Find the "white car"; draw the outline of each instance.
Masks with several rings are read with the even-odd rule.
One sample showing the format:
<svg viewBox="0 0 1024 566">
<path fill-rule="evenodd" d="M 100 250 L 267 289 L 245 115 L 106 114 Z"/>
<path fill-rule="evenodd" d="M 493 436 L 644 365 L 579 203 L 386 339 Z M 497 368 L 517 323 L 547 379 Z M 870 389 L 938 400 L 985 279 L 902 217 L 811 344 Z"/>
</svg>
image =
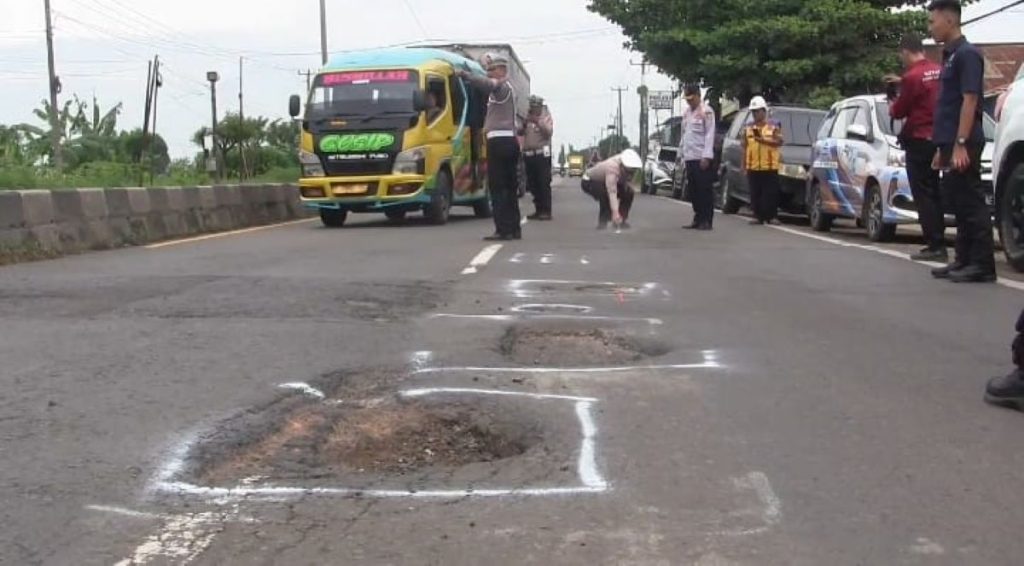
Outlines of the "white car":
<svg viewBox="0 0 1024 566">
<path fill-rule="evenodd" d="M 996 108 L 997 125 L 992 160 L 992 170 L 995 176 L 995 210 L 996 224 L 1008 263 L 1018 271 L 1024 271 L 1024 84 L 1021 80 L 1024 73 L 1023 66 L 1014 82 L 1000 99 Z"/>
</svg>

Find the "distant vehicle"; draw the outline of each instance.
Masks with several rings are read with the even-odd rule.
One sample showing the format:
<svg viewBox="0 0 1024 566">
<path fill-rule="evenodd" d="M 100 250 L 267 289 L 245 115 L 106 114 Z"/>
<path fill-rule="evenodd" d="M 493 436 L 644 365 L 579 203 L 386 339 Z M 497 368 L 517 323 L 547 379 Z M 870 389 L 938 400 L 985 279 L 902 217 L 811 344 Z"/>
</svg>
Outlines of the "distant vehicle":
<svg viewBox="0 0 1024 566">
<path fill-rule="evenodd" d="M 579 154 L 573 154 L 568 157 L 568 173 L 569 177 L 582 177 L 585 171 L 586 165 L 584 156 Z"/>
<path fill-rule="evenodd" d="M 793 213 L 801 214 L 805 212 L 807 184 L 812 163 L 811 149 L 827 112 L 802 107 L 784 106 L 772 106 L 768 120 L 781 124 L 785 143 L 781 149 L 781 161 L 780 176 L 781 192 L 779 202 L 780 209 Z M 741 170 L 743 155 L 742 139 L 744 134 L 744 128 L 753 121 L 749 110 L 743 109 L 737 113 L 723 141 L 719 188 L 716 200 L 725 214 L 735 214 L 743 204 L 750 204 L 751 197 L 745 174 Z"/>
<path fill-rule="evenodd" d="M 906 171 L 905 153 L 898 143 L 897 139 L 903 122 L 889 117 L 889 100 L 883 95 L 864 95 L 843 100 L 834 105 L 823 123 L 813 150 L 814 161 L 809 182 L 807 208 L 812 228 L 817 231 L 829 231 L 835 218 L 851 218 L 864 228 L 870 240 L 878 242 L 890 241 L 895 237 L 897 225 L 919 222 Z M 991 179 L 990 148 L 986 148 L 982 158 L 982 179 Z M 986 137 L 991 136 L 992 120 L 985 117 Z M 956 224 L 952 215 L 946 215 L 947 226 Z"/>
<path fill-rule="evenodd" d="M 648 157 L 644 167 L 644 187 L 649 194 L 656 194 L 660 190 L 671 190 L 675 174 L 677 149 L 672 148 L 662 148 L 657 152 L 652 152 Z"/>
<path fill-rule="evenodd" d="M 991 167 L 995 174 L 995 185 L 994 190 L 996 224 L 1007 261 L 1016 271 L 1024 271 L 1024 84 L 1019 73 L 1017 79 L 1001 97 L 996 109 L 998 124 L 995 131 Z"/>
</svg>

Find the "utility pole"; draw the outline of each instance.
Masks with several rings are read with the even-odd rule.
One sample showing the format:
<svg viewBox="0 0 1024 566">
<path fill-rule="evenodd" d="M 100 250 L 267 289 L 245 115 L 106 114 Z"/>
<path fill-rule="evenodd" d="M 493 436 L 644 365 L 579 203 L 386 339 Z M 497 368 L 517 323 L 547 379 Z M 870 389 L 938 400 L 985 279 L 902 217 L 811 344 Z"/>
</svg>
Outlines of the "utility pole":
<svg viewBox="0 0 1024 566">
<path fill-rule="evenodd" d="M 158 96 L 159 90 L 162 86 L 162 77 L 160 71 L 161 64 L 158 56 L 155 56 L 154 61 L 153 83 L 152 94 L 152 122 L 151 135 L 153 142 L 150 146 L 149 164 L 150 178 L 151 184 L 153 176 L 153 166 L 154 160 L 152 155 L 152 151 L 156 144 L 155 144 L 157 129 L 157 116 Z"/>
<path fill-rule="evenodd" d="M 219 144 L 217 110 L 216 87 L 216 83 L 219 79 L 219 73 L 213 71 L 207 72 L 207 79 L 210 83 L 211 95 L 212 121 L 212 147 L 213 154 L 216 164 L 216 178 L 218 181 L 222 178 L 223 160 L 220 150 Z"/>
<path fill-rule="evenodd" d="M 61 169 L 63 165 L 63 158 L 61 144 L 62 130 L 57 103 L 57 96 L 61 89 L 61 83 L 56 74 L 55 65 L 52 19 L 51 12 L 51 0 L 44 0 L 46 33 L 46 37 L 48 56 L 49 94 L 51 110 L 50 114 L 51 138 L 53 162 L 57 169 Z"/>
<path fill-rule="evenodd" d="M 630 64 L 641 67 L 641 85 L 637 91 L 640 98 L 639 133 L 640 137 L 639 144 L 641 158 L 645 164 L 650 150 L 649 143 L 649 116 L 648 97 L 649 91 L 645 81 L 647 62 L 645 58 L 638 64 L 631 61 Z"/>
<path fill-rule="evenodd" d="M 622 101 L 622 94 L 628 89 L 625 87 L 618 87 L 610 89 L 618 93 L 618 108 L 616 118 L 616 132 L 618 137 L 615 141 L 615 152 L 623 151 L 626 148 L 619 148 L 619 144 L 622 142 L 623 134 L 623 124 Z"/>
<path fill-rule="evenodd" d="M 322 65 L 326 65 L 328 61 L 327 38 L 326 11 L 326 0 L 320 0 L 320 16 L 321 38 Z"/>
<path fill-rule="evenodd" d="M 243 77 L 244 69 L 243 65 L 244 57 L 239 56 L 239 91 L 238 95 L 239 101 L 239 116 L 240 122 L 243 126 L 242 131 L 245 131 L 244 124 L 245 117 L 244 110 L 244 99 L 243 90 L 244 86 Z M 241 158 L 241 167 L 239 173 L 239 179 L 241 183 L 248 174 L 248 170 L 245 149 L 244 140 L 239 139 L 239 150 Z"/>
<path fill-rule="evenodd" d="M 308 93 L 311 89 L 311 79 L 313 72 L 308 69 L 305 71 L 298 71 L 298 76 L 305 76 L 306 80 L 306 92 Z"/>
</svg>

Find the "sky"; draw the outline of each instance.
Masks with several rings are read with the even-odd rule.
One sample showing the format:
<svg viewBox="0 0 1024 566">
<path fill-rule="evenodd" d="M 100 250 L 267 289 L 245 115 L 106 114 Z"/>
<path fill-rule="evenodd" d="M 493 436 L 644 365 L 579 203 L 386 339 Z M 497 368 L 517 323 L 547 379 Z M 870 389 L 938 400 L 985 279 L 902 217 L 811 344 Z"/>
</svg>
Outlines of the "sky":
<svg viewBox="0 0 1024 566">
<path fill-rule="evenodd" d="M 56 62 L 63 85 L 62 100 L 74 94 L 90 101 L 94 95 L 104 108 L 123 102 L 120 129 L 142 125 L 147 62 L 158 54 L 163 62 L 163 87 L 160 92 L 157 130 L 167 141 L 173 157 L 190 157 L 197 149 L 190 141 L 194 132 L 211 121 L 209 85 L 205 82 L 206 71 L 219 71 L 218 112 L 238 111 L 239 56 L 243 58 L 245 114 L 287 120 L 287 97 L 305 90 L 305 78 L 298 72 L 319 67 L 318 0 L 263 1 L 231 0 L 53 0 Z M 587 0 L 374 0 L 327 0 L 329 50 L 335 52 L 417 41 L 511 43 L 531 74 L 533 93 L 546 97 L 556 123 L 555 144 L 590 145 L 612 119 L 618 103 L 612 87 L 627 87 L 622 100 L 626 136 L 637 141 L 639 102 L 636 91 L 641 82 L 640 55 L 624 48 L 625 39 L 614 25 L 586 9 Z M 0 0 L 0 78 L 4 104 L 0 105 L 0 123 L 37 122 L 31 111 L 47 96 L 45 26 L 42 0 Z M 1023 5 L 967 29 L 968 36 L 975 41 L 1024 42 L 1024 9 Z M 652 90 L 671 90 L 673 80 L 649 68 L 644 80 Z M 1014 0 L 982 0 L 967 9 L 965 17 L 988 12 Z"/>
</svg>

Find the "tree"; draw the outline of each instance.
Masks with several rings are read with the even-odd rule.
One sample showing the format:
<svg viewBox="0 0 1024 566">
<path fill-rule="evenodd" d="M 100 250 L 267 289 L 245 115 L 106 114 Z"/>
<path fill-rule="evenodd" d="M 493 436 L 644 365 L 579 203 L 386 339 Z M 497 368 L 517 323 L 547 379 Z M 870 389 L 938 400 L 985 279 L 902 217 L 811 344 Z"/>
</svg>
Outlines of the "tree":
<svg viewBox="0 0 1024 566">
<path fill-rule="evenodd" d="M 274 168 L 297 166 L 297 149 L 300 130 L 297 124 L 290 121 L 270 120 L 264 117 L 254 117 L 242 119 L 238 114 L 228 113 L 218 124 L 218 148 L 224 160 L 225 172 L 230 176 L 244 177 L 263 174 Z M 204 138 L 208 133 L 208 129 L 204 127 L 193 135 L 193 144 L 204 147 Z"/>
<path fill-rule="evenodd" d="M 588 8 L 620 26 L 629 40 L 628 46 L 644 53 L 650 62 L 681 81 L 696 82 L 719 89 L 721 93 L 746 105 L 754 94 L 761 94 L 777 102 L 805 102 L 813 99 L 821 105 L 827 88 L 844 95 L 879 91 L 883 86 L 881 76 L 898 68 L 894 50 L 901 36 L 908 31 L 925 32 L 925 13 L 921 10 L 895 10 L 906 5 L 921 6 L 929 0 L 738 0 L 711 2 L 706 0 L 591 0 Z"/>
<path fill-rule="evenodd" d="M 627 137 L 616 134 L 611 134 L 599 143 L 598 150 L 601 158 L 604 159 L 621 152 L 630 147 L 632 147 Z"/>
</svg>

